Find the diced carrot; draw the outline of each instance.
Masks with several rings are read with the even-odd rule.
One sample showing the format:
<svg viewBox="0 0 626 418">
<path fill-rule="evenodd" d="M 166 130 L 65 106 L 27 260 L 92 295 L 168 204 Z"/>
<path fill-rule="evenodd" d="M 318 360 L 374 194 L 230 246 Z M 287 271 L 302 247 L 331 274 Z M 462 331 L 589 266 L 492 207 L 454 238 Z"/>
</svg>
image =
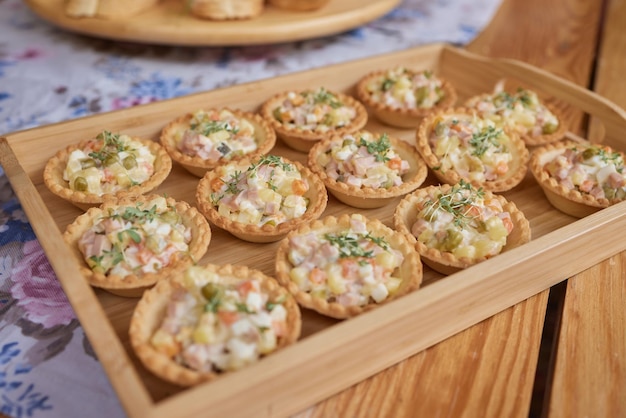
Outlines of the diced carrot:
<svg viewBox="0 0 626 418">
<path fill-rule="evenodd" d="M 476 206 L 474 205 L 467 205 L 464 214 L 469 217 L 476 218 L 480 218 L 482 214 L 480 209 Z"/>
<path fill-rule="evenodd" d="M 388 167 L 393 170 L 400 170 L 402 162 L 401 158 L 397 157 L 392 159 L 387 162 Z"/>
<path fill-rule="evenodd" d="M 505 217 L 507 218 L 502 218 L 503 225 L 504 225 L 507 230 L 508 233 L 512 233 L 511 232 L 514 228 L 513 222 L 512 222 L 511 218 Z"/>
<path fill-rule="evenodd" d="M 346 260 L 342 260 L 341 264 L 342 268 L 342 276 L 345 278 L 351 278 L 355 276 L 358 269 L 358 267 L 356 261 L 349 259 L 344 259 Z"/>
<path fill-rule="evenodd" d="M 323 283 L 326 279 L 326 273 L 318 267 L 314 267 L 311 271 L 309 275 L 309 279 L 312 283 L 319 284 Z"/>
<path fill-rule="evenodd" d="M 239 319 L 239 313 L 235 311 L 218 311 L 218 317 L 225 325 L 229 326 L 231 325 Z"/>
<path fill-rule="evenodd" d="M 306 182 L 302 180 L 298 179 L 297 179 L 292 182 L 291 186 L 292 192 L 296 195 L 302 196 L 308 190 L 308 186 Z"/>
<path fill-rule="evenodd" d="M 237 289 L 240 295 L 245 298 L 250 292 L 256 290 L 255 287 L 254 283 L 250 280 L 246 280 L 238 284 Z"/>
<path fill-rule="evenodd" d="M 508 172 L 509 168 L 508 163 L 504 162 L 505 161 L 500 161 L 496 166 L 495 171 L 497 174 L 502 175 Z"/>
</svg>

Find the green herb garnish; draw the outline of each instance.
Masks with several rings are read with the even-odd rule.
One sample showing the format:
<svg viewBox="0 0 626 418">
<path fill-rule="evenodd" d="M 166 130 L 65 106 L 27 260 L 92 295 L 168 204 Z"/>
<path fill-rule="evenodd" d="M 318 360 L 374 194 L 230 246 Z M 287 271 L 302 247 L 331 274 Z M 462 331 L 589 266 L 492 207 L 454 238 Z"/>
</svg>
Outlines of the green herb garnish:
<svg viewBox="0 0 626 418">
<path fill-rule="evenodd" d="M 469 143 L 474 149 L 471 154 L 480 157 L 485 154 L 485 153 L 491 146 L 498 147 L 501 145 L 497 138 L 501 135 L 503 131 L 492 126 L 490 126 L 478 133 L 474 133 L 472 137 L 469 141 Z"/>
<path fill-rule="evenodd" d="M 425 213 L 424 218 L 429 221 L 433 221 L 435 213 L 439 210 L 443 210 L 452 214 L 454 218 L 454 224 L 462 229 L 471 220 L 475 218 L 469 215 L 470 210 L 476 200 L 484 198 L 484 192 L 482 188 L 476 189 L 468 182 L 461 180 L 458 184 L 452 187 L 447 193 L 439 195 L 436 200 L 429 200 L 425 202 Z"/>
<path fill-rule="evenodd" d="M 385 162 L 391 160 L 387 157 L 387 153 L 391 150 L 391 145 L 387 134 L 382 134 L 378 140 L 372 141 L 367 141 L 362 137 L 357 145 L 366 147 L 368 153 L 374 156 L 376 161 L 381 162 Z"/>
</svg>

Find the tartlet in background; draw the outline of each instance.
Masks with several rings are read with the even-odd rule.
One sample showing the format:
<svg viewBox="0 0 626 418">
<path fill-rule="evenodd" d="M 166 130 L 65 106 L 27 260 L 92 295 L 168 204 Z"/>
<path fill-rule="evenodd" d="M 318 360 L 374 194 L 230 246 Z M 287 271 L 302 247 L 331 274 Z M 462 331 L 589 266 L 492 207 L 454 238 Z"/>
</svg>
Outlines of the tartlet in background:
<svg viewBox="0 0 626 418">
<path fill-rule="evenodd" d="M 428 169 L 416 149 L 402 140 L 379 133 L 375 134 L 364 130 L 360 130 L 354 133 L 331 137 L 318 142 L 310 151 L 308 157 L 308 166 L 322 181 L 330 193 L 347 205 L 359 208 L 374 208 L 384 206 L 396 198 L 414 190 L 422 184 L 426 178 Z"/>
<path fill-rule="evenodd" d="M 161 143 L 172 159 L 194 175 L 201 177 L 209 170 L 214 168 L 222 162 L 236 160 L 248 156 L 252 157 L 268 153 L 274 146 L 276 141 L 276 136 L 273 130 L 263 118 L 256 114 L 235 109 L 222 108 L 218 109 L 198 110 L 180 117 L 169 123 L 162 131 L 160 139 Z"/>
<path fill-rule="evenodd" d="M 303 152 L 308 152 L 315 143 L 327 137 L 354 132 L 364 127 L 367 122 L 367 111 L 361 103 L 352 97 L 342 93 L 330 91 L 323 87 L 314 89 L 296 90 L 282 92 L 277 94 L 265 101 L 262 105 L 260 113 L 271 125 L 280 139 L 291 148 Z"/>
<path fill-rule="evenodd" d="M 43 175 L 44 183 L 52 193 L 84 210 L 102 204 L 106 197 L 121 198 L 125 196 L 140 195 L 153 191 L 165 180 L 171 171 L 172 161 L 165 149 L 158 143 L 150 140 L 104 131 L 95 138 L 84 140 L 58 151 L 45 165 Z"/>
<path fill-rule="evenodd" d="M 416 148 L 426 163 L 440 181 L 449 184 L 456 184 L 463 180 L 477 186 L 493 192 L 502 192 L 512 189 L 524 179 L 528 169 L 529 153 L 524 143 L 516 133 L 497 127 L 493 121 L 479 117 L 475 111 L 465 108 L 456 108 L 429 115 L 422 120 L 416 133 Z"/>
<path fill-rule="evenodd" d="M 540 99 L 537 93 L 531 90 L 519 88 L 515 93 L 509 93 L 505 91 L 500 91 L 493 94 L 484 94 L 475 96 L 467 100 L 465 104 L 467 108 L 475 109 L 481 117 L 491 119 L 500 127 L 506 127 L 517 133 L 528 146 L 535 146 L 548 144 L 562 139 L 567 131 L 567 126 L 561 111 L 554 106 Z"/>
<path fill-rule="evenodd" d="M 387 125 L 403 128 L 416 128 L 424 117 L 432 113 L 448 109 L 455 105 L 457 98 L 456 90 L 450 82 L 436 75 L 430 70 L 414 70 L 403 67 L 398 67 L 390 69 L 375 71 L 365 76 L 357 83 L 356 92 L 358 99 L 367 106 L 376 117 Z"/>
<path fill-rule="evenodd" d="M 153 195 L 108 199 L 101 207 L 92 207 L 85 213 L 79 216 L 66 228 L 63 237 L 80 263 L 81 272 L 90 285 L 120 296 L 139 297 L 145 289 L 196 262 L 206 253 L 211 237 L 210 226 L 202 214 L 185 202 Z"/>
<path fill-rule="evenodd" d="M 209 264 L 205 266 L 194 266 L 173 276 L 170 280 L 160 282 L 152 289 L 146 291 L 133 312 L 129 329 L 131 346 L 143 365 L 151 372 L 162 379 L 181 386 L 190 386 L 216 379 L 221 375 L 234 372 L 295 342 L 299 337 L 301 329 L 301 317 L 299 307 L 291 295 L 272 278 L 257 270 L 242 266 Z"/>
<path fill-rule="evenodd" d="M 197 17 L 213 20 L 227 20 L 250 19 L 256 17 L 262 13 L 264 6 L 264 0 L 189 0 L 188 5 L 190 12 Z"/>
<path fill-rule="evenodd" d="M 369 219 L 360 214 L 345 214 L 338 217 L 330 216 L 301 226 L 291 233 L 281 242 L 276 255 L 276 276 L 278 281 L 290 291 L 301 306 L 314 310 L 324 315 L 341 319 L 351 317 L 380 306 L 419 288 L 423 274 L 420 257 L 404 235 L 386 226 L 376 219 Z"/>
</svg>

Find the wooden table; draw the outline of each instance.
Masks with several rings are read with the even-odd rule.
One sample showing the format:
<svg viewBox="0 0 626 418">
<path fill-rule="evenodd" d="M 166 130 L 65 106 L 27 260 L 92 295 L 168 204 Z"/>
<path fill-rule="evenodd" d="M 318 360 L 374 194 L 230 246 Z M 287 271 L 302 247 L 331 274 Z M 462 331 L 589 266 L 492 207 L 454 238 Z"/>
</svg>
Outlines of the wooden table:
<svg viewBox="0 0 626 418">
<path fill-rule="evenodd" d="M 523 417 L 530 416 L 567 417 L 626 417 L 626 253 L 622 252 L 560 284 L 498 314 L 302 412 L 296 417 Z M 491 57 L 512 58 L 527 62 L 599 93 L 622 107 L 626 107 L 626 31 L 622 27 L 626 22 L 626 2 L 618 0 L 504 0 L 493 21 L 466 49 Z M 596 139 L 600 128 L 574 110 L 567 114 L 570 124 L 583 136 Z"/>
</svg>

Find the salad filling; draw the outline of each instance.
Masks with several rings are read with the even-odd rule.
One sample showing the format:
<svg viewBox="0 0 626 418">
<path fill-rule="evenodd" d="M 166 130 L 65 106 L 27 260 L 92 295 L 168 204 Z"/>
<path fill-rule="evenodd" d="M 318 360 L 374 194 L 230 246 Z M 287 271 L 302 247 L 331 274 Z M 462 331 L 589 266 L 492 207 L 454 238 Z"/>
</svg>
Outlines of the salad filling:
<svg viewBox="0 0 626 418">
<path fill-rule="evenodd" d="M 387 71 L 380 77 L 373 80 L 367 85 L 367 89 L 373 101 L 395 108 L 417 109 L 418 108 L 431 108 L 437 105 L 444 97 L 444 91 L 442 87 L 442 81 L 434 75 L 432 71 L 428 70 L 422 71 L 413 71 L 403 67 L 399 67 Z"/>
<path fill-rule="evenodd" d="M 410 170 L 409 161 L 404 160 L 394 151 L 386 134 L 376 136 L 366 131 L 362 131 L 357 134 L 350 134 L 331 142 L 329 149 L 319 155 L 318 162 L 330 179 L 356 187 L 387 188 L 401 185 L 403 181 L 402 176 Z"/>
<path fill-rule="evenodd" d="M 191 239 L 191 228 L 185 226 L 175 208 L 168 205 L 165 198 L 159 197 L 147 202 L 133 206 L 127 206 L 110 209 L 108 214 L 96 220 L 78 241 L 78 246 L 89 266 L 94 272 L 125 277 L 132 274 L 139 275 L 154 273 L 171 264 L 183 254 L 187 253 Z"/>
<path fill-rule="evenodd" d="M 154 163 L 156 158 L 147 146 L 127 135 L 103 131 L 95 139 L 88 141 L 85 147 L 72 151 L 70 155 L 63 174 L 63 179 L 67 181 L 71 190 L 90 193 L 100 196 L 104 194 L 112 194 L 142 183 L 149 179 L 154 173 Z"/>
<path fill-rule="evenodd" d="M 346 306 L 363 306 L 372 302 L 381 303 L 399 290 L 402 278 L 395 276 L 405 257 L 401 252 L 392 248 L 384 237 L 368 231 L 365 222 L 352 216 L 349 227 L 337 232 L 311 232 L 290 237 L 287 255 L 292 267 L 288 275 L 301 291 L 310 293 L 313 297 L 320 298 Z"/>
<path fill-rule="evenodd" d="M 468 183 L 462 182 L 443 191 L 439 188 L 433 188 L 431 192 L 419 201 L 417 218 L 411 227 L 411 232 L 419 241 L 429 248 L 451 253 L 458 258 L 466 258 L 472 260 L 488 258 L 500 253 L 507 241 L 507 237 L 514 228 L 510 213 L 503 210 L 500 200 L 494 197 L 487 197 L 483 190 L 474 188 Z"/>
<path fill-rule="evenodd" d="M 588 147 L 583 146 L 566 148 L 563 152 L 558 154 L 544 165 L 544 169 L 560 184 L 569 189 L 593 196 L 597 199 L 622 200 L 626 199 L 626 174 L 624 170 L 624 159 L 622 154 L 614 151 L 608 146 L 593 145 Z"/>
<path fill-rule="evenodd" d="M 211 202 L 220 215 L 241 223 L 261 226 L 267 224 L 275 225 L 303 216 L 309 206 L 309 199 L 304 196 L 310 187 L 308 182 L 293 163 L 287 162 L 277 155 L 265 155 L 247 167 L 240 164 L 230 164 L 220 167 L 220 176 L 215 178 L 211 184 Z"/>
<path fill-rule="evenodd" d="M 201 372 L 215 372 L 236 370 L 254 362 L 277 349 L 279 339 L 287 334 L 287 309 L 283 306 L 284 297 L 273 301 L 263 289 L 259 279 L 239 279 L 222 276 L 198 266 L 194 266 L 186 270 L 182 284 L 175 289 L 167 305 L 165 316 L 162 322 L 150 339 L 152 346 L 185 367 Z"/>
<path fill-rule="evenodd" d="M 250 153 L 258 149 L 258 145 L 255 136 L 255 129 L 252 123 L 244 118 L 239 118 L 227 109 L 206 111 L 202 110 L 196 111 L 189 122 L 189 128 L 181 132 L 177 144 L 178 150 L 184 154 L 212 162 L 216 162 L 221 159 L 230 159 Z"/>
</svg>

